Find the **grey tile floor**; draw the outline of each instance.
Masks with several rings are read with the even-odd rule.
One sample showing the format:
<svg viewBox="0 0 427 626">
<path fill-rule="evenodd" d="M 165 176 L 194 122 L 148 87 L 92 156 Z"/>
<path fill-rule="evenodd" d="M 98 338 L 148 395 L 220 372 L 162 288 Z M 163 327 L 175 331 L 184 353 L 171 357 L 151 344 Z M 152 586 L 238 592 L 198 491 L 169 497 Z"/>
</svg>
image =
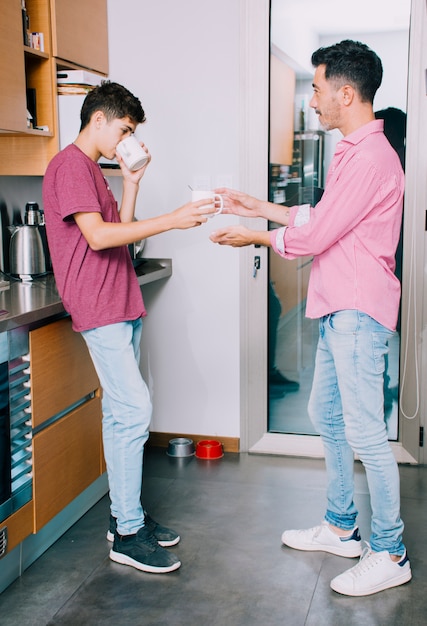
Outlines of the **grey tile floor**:
<svg viewBox="0 0 427 626">
<path fill-rule="evenodd" d="M 178 571 L 164 575 L 148 574 L 111 562 L 108 557 L 109 545 L 105 538 L 108 520 L 108 500 L 105 496 L 0 596 L 0 622 L 1 626 L 88 625 L 250 626 L 254 625 L 279 626 L 378 626 L 425 626 L 427 622 L 427 467 L 400 466 L 402 486 L 402 515 L 406 524 L 405 539 L 412 565 L 413 579 L 407 585 L 364 598 L 349 598 L 334 593 L 329 586 L 330 579 L 356 562 L 331 555 L 295 551 L 281 545 L 280 536 L 285 528 L 305 527 L 317 524 L 323 515 L 326 477 L 322 460 L 240 454 L 227 454 L 218 461 L 205 461 L 194 458 L 177 460 L 168 458 L 163 450 L 151 449 L 146 454 L 145 468 L 144 503 L 154 518 L 178 530 L 181 536 L 181 543 L 173 548 L 183 563 Z M 369 537 L 369 504 L 363 468 L 357 463 L 355 467 L 356 503 L 360 511 L 359 524 L 364 539 Z"/>
</svg>

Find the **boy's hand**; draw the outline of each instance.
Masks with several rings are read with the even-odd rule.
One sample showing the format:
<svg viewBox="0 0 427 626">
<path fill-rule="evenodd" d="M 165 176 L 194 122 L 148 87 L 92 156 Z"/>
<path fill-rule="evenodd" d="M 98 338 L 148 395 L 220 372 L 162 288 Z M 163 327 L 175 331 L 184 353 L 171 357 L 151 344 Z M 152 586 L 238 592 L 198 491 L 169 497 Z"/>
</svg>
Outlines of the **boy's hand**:
<svg viewBox="0 0 427 626">
<path fill-rule="evenodd" d="M 209 215 L 214 215 L 216 211 L 215 205 L 213 203 L 211 207 L 206 208 L 206 199 L 202 199 L 194 202 L 190 202 L 177 209 L 168 215 L 172 221 L 171 228 L 184 229 L 195 227 L 207 222 Z"/>
<path fill-rule="evenodd" d="M 120 154 L 116 150 L 116 158 L 118 162 L 121 169 L 122 173 L 124 179 L 135 184 L 138 184 L 144 175 L 147 167 L 151 161 L 151 155 L 148 150 L 144 143 L 141 142 L 140 146 L 141 145 L 147 153 L 149 158 L 148 159 L 144 166 L 137 170 L 133 171 L 129 170 L 123 160 Z"/>
</svg>

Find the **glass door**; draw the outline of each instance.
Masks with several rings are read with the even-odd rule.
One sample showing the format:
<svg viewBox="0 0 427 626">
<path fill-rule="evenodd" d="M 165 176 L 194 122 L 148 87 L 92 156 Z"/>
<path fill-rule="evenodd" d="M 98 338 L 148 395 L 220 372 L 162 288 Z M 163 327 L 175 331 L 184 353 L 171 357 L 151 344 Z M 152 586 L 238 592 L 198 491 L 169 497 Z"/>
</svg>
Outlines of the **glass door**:
<svg viewBox="0 0 427 626">
<path fill-rule="evenodd" d="M 387 117 L 384 128 L 393 144 L 392 133 L 398 136 L 399 146 L 395 145 L 404 155 L 410 0 L 399 0 L 399 11 L 394 16 L 394 24 L 399 23 L 398 32 L 383 18 L 390 9 L 388 0 L 373 0 L 377 10 L 370 12 L 369 29 L 365 28 L 366 8 L 363 3 L 343 8 L 341 3 L 332 3 L 335 10 L 327 11 L 314 0 L 304 2 L 305 21 L 301 15 L 302 5 L 292 0 L 272 0 L 271 5 L 269 173 L 269 201 L 284 205 L 309 204 L 313 206 L 321 199 L 327 171 L 336 143 L 341 138 L 337 131 L 325 132 L 319 127 L 317 117 L 309 107 L 312 91 L 311 51 L 322 45 L 326 46 L 346 38 L 362 40 L 375 50 L 383 60 L 384 80 L 374 103 L 377 117 Z M 297 435 L 316 435 L 307 414 L 307 403 L 311 388 L 319 322 L 305 318 L 305 304 L 311 260 L 309 256 L 288 262 L 270 250 L 268 280 L 268 432 Z M 385 415 L 391 440 L 398 440 L 398 406 L 400 337 L 398 332 L 391 344 L 385 381 Z M 328 25 L 337 34 L 329 35 L 322 20 L 326 12 Z M 401 247 L 398 268 L 401 277 Z M 391 113 L 397 113 L 398 127 Z M 332 15 L 336 16 L 336 24 L 331 25 Z M 271 223 L 268 228 L 276 228 L 277 224 Z M 306 41 L 310 32 L 310 48 Z"/>
</svg>

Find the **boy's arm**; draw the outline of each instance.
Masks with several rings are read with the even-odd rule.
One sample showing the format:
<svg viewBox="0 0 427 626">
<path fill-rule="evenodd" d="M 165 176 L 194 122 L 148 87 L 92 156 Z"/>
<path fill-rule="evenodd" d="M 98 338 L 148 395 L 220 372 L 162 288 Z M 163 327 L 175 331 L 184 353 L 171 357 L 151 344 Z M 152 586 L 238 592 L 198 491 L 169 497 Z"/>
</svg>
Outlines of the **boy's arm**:
<svg viewBox="0 0 427 626">
<path fill-rule="evenodd" d="M 206 209 L 204 207 L 202 215 L 200 208 L 206 204 L 206 199 L 186 204 L 172 212 L 153 218 L 138 221 L 122 222 L 117 223 L 105 222 L 99 212 L 76 212 L 73 217 L 89 246 L 92 250 L 101 250 L 129 244 L 172 229 L 186 229 L 201 225 L 207 221 Z M 212 212 L 216 211 L 214 206 Z"/>
</svg>

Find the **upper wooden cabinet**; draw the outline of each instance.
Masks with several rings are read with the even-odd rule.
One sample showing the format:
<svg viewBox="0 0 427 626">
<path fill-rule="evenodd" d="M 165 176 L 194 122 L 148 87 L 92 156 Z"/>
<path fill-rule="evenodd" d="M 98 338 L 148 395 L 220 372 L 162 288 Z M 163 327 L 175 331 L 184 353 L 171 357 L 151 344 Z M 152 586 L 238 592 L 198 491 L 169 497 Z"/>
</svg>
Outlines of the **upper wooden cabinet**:
<svg viewBox="0 0 427 626">
<path fill-rule="evenodd" d="M 53 56 L 108 75 L 108 41 L 107 18 L 107 5 L 106 0 L 72 0 L 51 0 Z"/>
<path fill-rule="evenodd" d="M 20 0 L 10 0 L 2 3 L 2 17 L 0 23 L 0 80 L 2 87 L 2 93 L 0 99 L 0 128 L 15 131 L 24 131 L 26 127 L 25 77 L 24 72 L 23 37 L 23 31 L 20 7 Z"/>
<path fill-rule="evenodd" d="M 0 92 L 0 175 L 22 175 L 43 176 L 52 157 L 59 151 L 58 112 L 56 74 L 58 69 L 83 67 L 104 75 L 108 74 L 107 0 L 97 0 L 25 0 L 31 31 L 44 33 L 44 52 L 24 45 L 21 9 L 21 0 L 1 0 L 0 41 L 0 79 L 3 88 Z M 35 96 L 37 129 L 27 128 L 27 89 Z"/>
</svg>

